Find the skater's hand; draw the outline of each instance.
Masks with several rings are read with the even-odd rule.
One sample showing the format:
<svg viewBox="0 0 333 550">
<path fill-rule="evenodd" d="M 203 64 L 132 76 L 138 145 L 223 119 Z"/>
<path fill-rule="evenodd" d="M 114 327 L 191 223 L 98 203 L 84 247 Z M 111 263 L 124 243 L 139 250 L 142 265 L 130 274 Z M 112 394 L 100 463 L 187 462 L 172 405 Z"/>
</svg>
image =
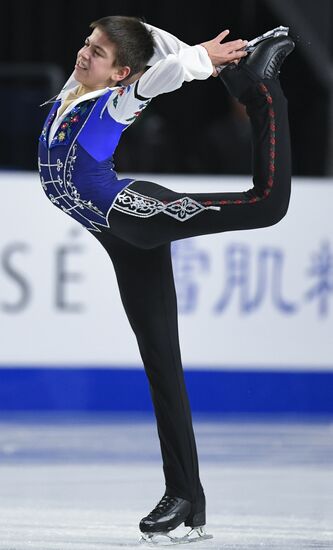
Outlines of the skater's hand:
<svg viewBox="0 0 333 550">
<path fill-rule="evenodd" d="M 206 49 L 214 67 L 213 76 L 217 76 L 216 66 L 223 65 L 234 62 L 238 63 L 241 58 L 247 55 L 247 53 L 244 49 L 249 41 L 240 39 L 227 42 L 221 43 L 229 33 L 229 30 L 225 30 L 218 35 L 218 36 L 211 40 L 200 44 Z"/>
</svg>

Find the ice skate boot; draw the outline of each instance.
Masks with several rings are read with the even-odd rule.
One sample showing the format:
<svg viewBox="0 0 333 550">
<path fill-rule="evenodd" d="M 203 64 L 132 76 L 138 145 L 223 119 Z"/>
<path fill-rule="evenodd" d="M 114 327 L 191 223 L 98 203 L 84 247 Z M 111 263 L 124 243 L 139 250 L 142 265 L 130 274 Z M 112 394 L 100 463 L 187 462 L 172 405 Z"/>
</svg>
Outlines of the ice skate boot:
<svg viewBox="0 0 333 550">
<path fill-rule="evenodd" d="M 280 69 L 285 59 L 293 50 L 295 45 L 292 39 L 288 36 L 277 36 L 279 37 L 269 38 L 259 43 L 251 54 L 243 59 L 238 64 L 230 63 L 219 75 L 231 95 L 238 98 L 242 95 L 251 84 L 267 79 L 278 79 L 279 75 Z"/>
<path fill-rule="evenodd" d="M 141 521 L 139 526 L 142 533 L 140 543 L 154 545 L 182 544 L 212 538 L 212 535 L 207 535 L 204 529 L 205 521 L 205 508 L 199 510 L 188 501 L 179 497 L 164 495 L 154 509 L 145 517 Z M 183 523 L 192 529 L 184 536 L 178 537 L 170 532 L 174 530 Z"/>
</svg>

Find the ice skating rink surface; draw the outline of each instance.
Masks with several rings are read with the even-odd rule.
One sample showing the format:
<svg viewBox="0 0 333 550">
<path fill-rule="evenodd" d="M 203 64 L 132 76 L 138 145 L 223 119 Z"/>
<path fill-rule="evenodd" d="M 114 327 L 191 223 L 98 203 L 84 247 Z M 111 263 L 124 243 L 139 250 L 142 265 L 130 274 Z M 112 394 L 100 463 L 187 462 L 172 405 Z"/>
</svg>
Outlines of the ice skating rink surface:
<svg viewBox="0 0 333 550">
<path fill-rule="evenodd" d="M 130 416 L 50 416 L 36 417 L 30 414 L 0 417 L 0 550 L 110 550 L 126 548 L 140 548 L 138 522 L 161 498 L 164 488 L 157 434 L 152 417 Z M 194 417 L 202 479 L 207 499 L 207 530 L 215 538 L 190 545 L 201 550 L 269 550 L 333 549 L 333 419 L 312 420 L 283 418 L 276 420 Z M 178 535 L 188 531 L 180 526 Z"/>
</svg>

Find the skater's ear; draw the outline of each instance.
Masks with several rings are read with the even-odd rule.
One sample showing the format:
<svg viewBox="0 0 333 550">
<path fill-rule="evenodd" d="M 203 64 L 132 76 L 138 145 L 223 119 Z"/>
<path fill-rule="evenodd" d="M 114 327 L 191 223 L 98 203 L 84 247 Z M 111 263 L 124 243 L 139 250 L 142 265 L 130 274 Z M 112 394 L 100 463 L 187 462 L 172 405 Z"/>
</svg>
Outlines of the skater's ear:
<svg viewBox="0 0 333 550">
<path fill-rule="evenodd" d="M 130 74 L 131 70 L 129 66 L 126 66 L 122 67 L 114 67 L 111 74 L 110 79 L 112 81 L 120 82 L 127 78 Z"/>
</svg>

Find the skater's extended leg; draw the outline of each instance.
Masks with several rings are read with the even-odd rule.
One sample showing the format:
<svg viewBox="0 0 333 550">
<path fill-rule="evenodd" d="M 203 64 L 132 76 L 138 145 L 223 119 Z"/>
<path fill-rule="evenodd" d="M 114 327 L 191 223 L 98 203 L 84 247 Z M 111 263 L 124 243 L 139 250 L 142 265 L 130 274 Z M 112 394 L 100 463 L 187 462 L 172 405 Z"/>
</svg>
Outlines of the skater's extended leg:
<svg viewBox="0 0 333 550">
<path fill-rule="evenodd" d="M 240 98 L 245 105 L 251 122 L 253 139 L 253 187 L 247 191 L 235 193 L 179 193 L 150 182 L 136 181 L 118 195 L 109 217 L 111 232 L 142 248 L 151 248 L 174 240 L 201 235 L 235 230 L 259 228 L 273 225 L 283 218 L 287 211 L 290 197 L 291 171 L 291 160 L 287 104 L 278 79 L 258 78 L 251 80 L 243 69 L 242 77 L 246 84 Z"/>
<path fill-rule="evenodd" d="M 138 342 L 142 358 L 149 381 L 157 422 L 162 453 L 167 495 L 184 498 L 191 503 L 190 508 L 194 514 L 198 508 L 204 509 L 204 496 L 199 477 L 197 453 L 192 424 L 191 413 L 184 381 L 178 335 L 177 306 L 169 244 L 149 250 L 139 249 L 107 233 L 95 235 L 107 251 L 114 265 L 122 301 L 127 315 Z"/>
</svg>

